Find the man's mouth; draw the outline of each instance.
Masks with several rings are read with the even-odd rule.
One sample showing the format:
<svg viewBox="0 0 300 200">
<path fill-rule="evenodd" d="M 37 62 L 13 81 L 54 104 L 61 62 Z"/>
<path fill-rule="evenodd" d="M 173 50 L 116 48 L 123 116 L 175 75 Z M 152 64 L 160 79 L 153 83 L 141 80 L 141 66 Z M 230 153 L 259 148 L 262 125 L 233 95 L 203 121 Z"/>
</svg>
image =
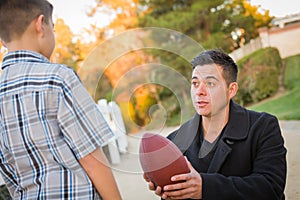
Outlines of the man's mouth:
<svg viewBox="0 0 300 200">
<path fill-rule="evenodd" d="M 198 107 L 204 107 L 210 103 L 206 101 L 197 101 L 196 104 Z"/>
</svg>

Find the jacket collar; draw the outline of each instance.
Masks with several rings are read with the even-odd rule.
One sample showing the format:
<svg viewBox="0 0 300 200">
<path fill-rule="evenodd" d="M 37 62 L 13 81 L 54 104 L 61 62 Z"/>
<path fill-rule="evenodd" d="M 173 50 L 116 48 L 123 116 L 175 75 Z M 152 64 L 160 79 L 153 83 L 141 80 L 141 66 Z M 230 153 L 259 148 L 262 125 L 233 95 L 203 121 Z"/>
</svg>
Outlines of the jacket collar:
<svg viewBox="0 0 300 200">
<path fill-rule="evenodd" d="M 232 140 L 242 140 L 246 138 L 248 133 L 250 121 L 249 123 L 249 112 L 244 108 L 239 105 L 233 101 L 231 101 L 230 104 L 230 109 L 229 118 L 223 137 L 224 138 Z"/>
</svg>

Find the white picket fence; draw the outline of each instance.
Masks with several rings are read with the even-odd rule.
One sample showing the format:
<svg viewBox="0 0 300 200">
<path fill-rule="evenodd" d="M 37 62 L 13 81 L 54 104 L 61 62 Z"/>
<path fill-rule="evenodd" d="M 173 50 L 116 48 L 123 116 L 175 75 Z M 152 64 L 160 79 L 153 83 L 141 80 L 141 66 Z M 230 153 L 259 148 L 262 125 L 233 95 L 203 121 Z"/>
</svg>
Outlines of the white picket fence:
<svg viewBox="0 0 300 200">
<path fill-rule="evenodd" d="M 98 101 L 98 106 L 104 117 L 107 122 L 114 133 L 115 136 L 105 144 L 102 146 L 108 145 L 110 160 L 112 164 L 116 164 L 120 163 L 120 153 L 126 153 L 127 151 L 128 144 L 126 136 L 126 131 L 125 126 L 120 108 L 119 107 L 116 102 L 112 101 L 108 103 L 106 99 L 101 99 L 99 100 Z"/>
</svg>

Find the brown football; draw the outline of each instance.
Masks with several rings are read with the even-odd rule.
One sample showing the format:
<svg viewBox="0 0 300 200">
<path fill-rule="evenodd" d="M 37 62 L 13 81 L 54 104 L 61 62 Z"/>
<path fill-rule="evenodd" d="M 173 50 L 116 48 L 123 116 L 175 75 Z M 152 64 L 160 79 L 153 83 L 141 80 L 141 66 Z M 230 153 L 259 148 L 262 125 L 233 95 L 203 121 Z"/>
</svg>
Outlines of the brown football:
<svg viewBox="0 0 300 200">
<path fill-rule="evenodd" d="M 158 134 L 149 133 L 145 133 L 142 138 L 140 145 L 139 154 L 140 162 L 143 170 L 149 179 L 157 186 L 163 187 L 166 185 L 177 183 L 171 181 L 171 177 L 175 175 L 189 173 L 190 171 L 188 167 L 187 163 L 183 155 L 176 145 L 166 138 Z"/>
</svg>

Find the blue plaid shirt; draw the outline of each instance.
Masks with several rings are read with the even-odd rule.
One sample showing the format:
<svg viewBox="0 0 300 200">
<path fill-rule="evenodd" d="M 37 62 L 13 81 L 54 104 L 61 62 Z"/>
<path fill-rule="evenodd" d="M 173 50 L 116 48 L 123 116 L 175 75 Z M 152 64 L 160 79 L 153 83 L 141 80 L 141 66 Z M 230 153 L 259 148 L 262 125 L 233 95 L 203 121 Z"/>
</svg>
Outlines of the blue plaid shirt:
<svg viewBox="0 0 300 200">
<path fill-rule="evenodd" d="M 17 51 L 6 54 L 2 64 L 2 73 L 0 81 L 0 121 L 1 125 L 0 146 L 0 172 L 13 199 L 96 199 L 100 198 L 87 175 L 77 160 L 92 152 L 113 136 L 110 129 L 93 100 L 87 92 L 74 71 L 70 68 L 63 65 L 50 63 L 48 59 L 37 53 L 29 51 Z"/>
</svg>

